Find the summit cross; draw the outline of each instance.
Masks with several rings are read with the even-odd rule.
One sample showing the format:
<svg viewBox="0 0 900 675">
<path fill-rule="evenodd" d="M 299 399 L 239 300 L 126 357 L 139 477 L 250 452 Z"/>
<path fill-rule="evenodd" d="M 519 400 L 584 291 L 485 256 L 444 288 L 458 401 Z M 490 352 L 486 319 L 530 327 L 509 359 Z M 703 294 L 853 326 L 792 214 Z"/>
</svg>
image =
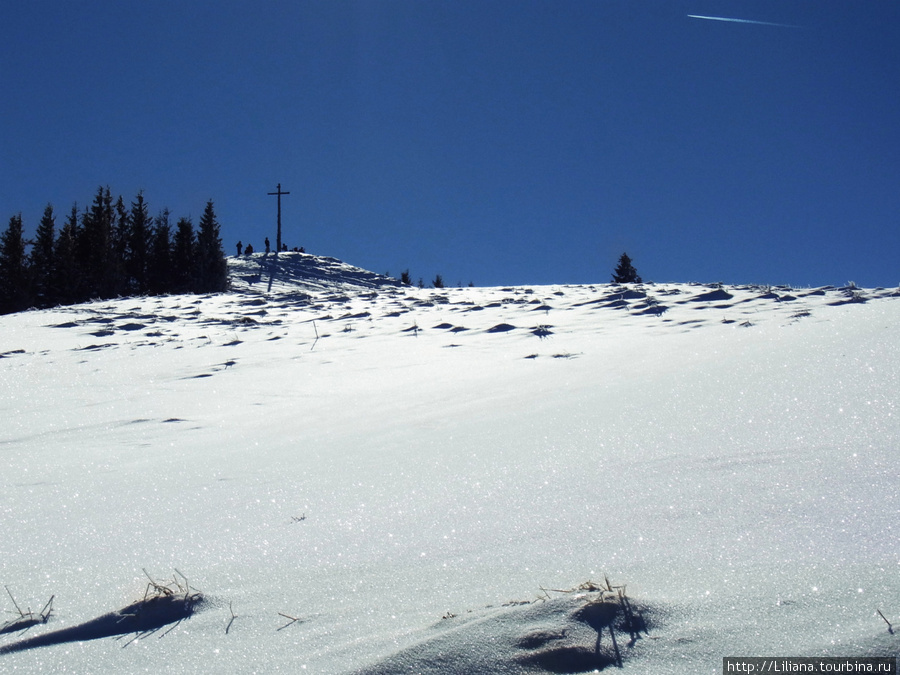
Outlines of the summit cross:
<svg viewBox="0 0 900 675">
<path fill-rule="evenodd" d="M 290 194 L 290 192 L 285 192 L 281 190 L 281 184 L 277 183 L 277 192 L 269 192 L 268 195 L 277 195 L 277 228 L 276 249 L 276 253 L 281 252 L 282 248 L 281 225 L 281 196 Z"/>
</svg>

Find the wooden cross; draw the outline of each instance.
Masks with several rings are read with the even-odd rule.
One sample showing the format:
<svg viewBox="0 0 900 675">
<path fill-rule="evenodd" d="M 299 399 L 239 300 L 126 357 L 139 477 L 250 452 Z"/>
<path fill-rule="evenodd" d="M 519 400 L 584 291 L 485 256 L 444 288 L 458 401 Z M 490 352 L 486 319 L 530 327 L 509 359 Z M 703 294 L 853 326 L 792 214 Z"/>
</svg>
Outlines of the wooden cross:
<svg viewBox="0 0 900 675">
<path fill-rule="evenodd" d="M 277 183 L 277 191 L 268 193 L 268 195 L 277 195 L 277 231 L 276 252 L 281 252 L 282 248 L 281 225 L 281 196 L 290 194 L 290 192 L 283 192 L 281 189 L 281 184 Z"/>
</svg>

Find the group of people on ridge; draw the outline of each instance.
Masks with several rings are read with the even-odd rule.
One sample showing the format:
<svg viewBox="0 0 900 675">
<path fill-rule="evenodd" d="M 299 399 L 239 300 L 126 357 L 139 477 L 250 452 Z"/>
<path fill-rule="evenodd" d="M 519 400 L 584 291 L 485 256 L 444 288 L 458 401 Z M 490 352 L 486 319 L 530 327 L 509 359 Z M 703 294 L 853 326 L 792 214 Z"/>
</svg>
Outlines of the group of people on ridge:
<svg viewBox="0 0 900 675">
<path fill-rule="evenodd" d="M 247 244 L 245 248 L 243 244 L 239 239 L 236 246 L 237 252 L 237 256 L 246 255 L 251 255 L 255 252 L 252 244 Z M 267 236 L 264 241 L 265 247 L 265 253 L 269 254 L 271 250 L 270 240 Z M 293 247 L 293 252 L 305 253 L 304 247 Z M 288 248 L 286 244 L 282 244 L 281 249 L 282 252 L 287 252 Z"/>
</svg>

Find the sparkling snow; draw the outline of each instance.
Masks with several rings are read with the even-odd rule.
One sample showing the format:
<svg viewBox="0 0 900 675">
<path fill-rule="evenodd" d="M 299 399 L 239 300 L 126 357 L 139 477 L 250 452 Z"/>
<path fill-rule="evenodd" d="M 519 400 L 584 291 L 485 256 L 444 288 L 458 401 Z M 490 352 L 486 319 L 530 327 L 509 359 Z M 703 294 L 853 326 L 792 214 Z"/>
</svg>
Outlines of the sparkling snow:
<svg viewBox="0 0 900 675">
<path fill-rule="evenodd" d="M 572 618 L 591 593 L 558 593 L 587 581 L 619 583 L 648 619 L 648 631 L 623 652 L 625 669 L 658 673 L 718 672 L 724 656 L 897 655 L 899 642 L 876 612 L 900 624 L 900 347 L 900 292 L 896 289 L 801 289 L 671 284 L 414 289 L 327 257 L 258 255 L 231 260 L 234 291 L 222 295 L 123 299 L 0 317 L 0 454 L 5 469 L 0 477 L 0 579 L 23 609 L 37 610 L 54 594 L 54 615 L 25 636 L 81 623 L 142 598 L 149 575 L 169 580 L 177 568 L 209 602 L 168 633 L 139 640 L 70 642 L 0 656 L 3 672 L 459 673 L 585 672 L 528 660 L 543 635 L 593 649 L 596 633 Z M 15 619 L 13 601 L 4 594 L 0 607 Z M 5 633 L 0 649 L 21 637 Z"/>
</svg>

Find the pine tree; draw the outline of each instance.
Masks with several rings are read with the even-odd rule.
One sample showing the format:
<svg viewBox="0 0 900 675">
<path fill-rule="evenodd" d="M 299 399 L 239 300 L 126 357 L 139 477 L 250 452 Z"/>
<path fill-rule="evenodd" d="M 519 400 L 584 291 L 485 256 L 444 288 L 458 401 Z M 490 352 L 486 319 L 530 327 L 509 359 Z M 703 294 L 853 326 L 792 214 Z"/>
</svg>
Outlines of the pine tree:
<svg viewBox="0 0 900 675">
<path fill-rule="evenodd" d="M 155 295 L 163 294 L 172 292 L 172 240 L 168 209 L 164 209 L 155 220 L 150 239 L 147 270 L 148 292 Z"/>
<path fill-rule="evenodd" d="M 172 263 L 171 288 L 173 293 L 190 293 L 193 289 L 193 280 L 195 265 L 195 244 L 193 227 L 190 218 L 181 218 L 177 223 L 172 252 Z"/>
<path fill-rule="evenodd" d="M 203 293 L 220 292 L 227 289 L 228 283 L 227 264 L 220 236 L 220 228 L 215 215 L 213 201 L 208 201 L 200 221 L 199 230 L 197 238 L 196 273 L 196 292 Z"/>
<path fill-rule="evenodd" d="M 77 242 L 80 237 L 79 232 L 79 219 L 77 205 L 73 205 L 72 209 L 56 241 L 54 252 L 54 258 L 55 262 L 53 270 L 52 283 L 54 302 L 61 304 L 71 304 L 83 300 L 83 290 L 79 270 L 77 254 Z"/>
<path fill-rule="evenodd" d="M 130 294 L 134 292 L 129 274 L 128 263 L 131 222 L 130 214 L 121 195 L 117 199 L 112 213 L 111 228 L 110 253 L 105 278 L 106 289 L 104 295 L 106 297 L 115 297 Z"/>
<path fill-rule="evenodd" d="M 620 257 L 617 266 L 614 271 L 612 278 L 613 283 L 642 283 L 642 280 L 634 267 L 630 258 L 627 253 L 623 253 Z"/>
<path fill-rule="evenodd" d="M 84 278 L 84 291 L 88 299 L 107 297 L 112 297 L 113 293 L 111 281 L 113 238 L 114 212 L 110 189 L 100 186 L 91 206 L 83 215 L 76 249 L 79 268 Z"/>
<path fill-rule="evenodd" d="M 55 240 L 55 218 L 52 205 L 48 204 L 45 209 L 37 230 L 28 261 L 34 298 L 37 305 L 41 307 L 48 307 L 56 304 L 53 291 L 53 281 L 55 262 L 54 258 Z"/>
<path fill-rule="evenodd" d="M 26 309 L 29 305 L 27 268 L 26 264 L 25 247 L 21 214 L 12 217 L 7 228 L 0 237 L 0 314 L 12 313 Z"/>
<path fill-rule="evenodd" d="M 151 232 L 151 222 L 148 206 L 143 197 L 142 190 L 132 203 L 127 234 L 126 259 L 126 268 L 130 291 L 139 294 L 146 294 L 149 288 L 148 277 L 148 262 Z"/>
</svg>

